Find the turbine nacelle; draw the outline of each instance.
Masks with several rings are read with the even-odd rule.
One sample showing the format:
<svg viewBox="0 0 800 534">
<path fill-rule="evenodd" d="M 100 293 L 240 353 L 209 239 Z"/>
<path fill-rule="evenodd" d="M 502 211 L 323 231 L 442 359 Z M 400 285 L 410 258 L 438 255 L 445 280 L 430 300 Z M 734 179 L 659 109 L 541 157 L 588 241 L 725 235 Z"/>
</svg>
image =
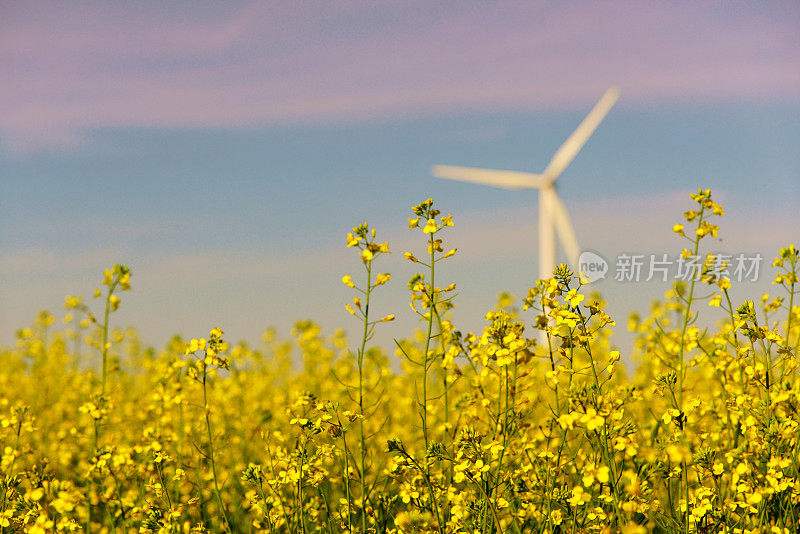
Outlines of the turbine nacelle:
<svg viewBox="0 0 800 534">
<path fill-rule="evenodd" d="M 580 124 L 555 153 L 542 174 L 515 171 L 487 169 L 444 165 L 435 165 L 432 169 L 432 173 L 435 177 L 469 182 L 512 190 L 531 189 L 539 189 L 539 264 L 540 278 L 548 278 L 555 261 L 555 234 L 556 232 L 572 267 L 577 273 L 580 251 L 571 221 L 564 205 L 555 190 L 555 182 L 564 170 L 569 165 L 620 96 L 618 87 L 610 87 Z"/>
</svg>

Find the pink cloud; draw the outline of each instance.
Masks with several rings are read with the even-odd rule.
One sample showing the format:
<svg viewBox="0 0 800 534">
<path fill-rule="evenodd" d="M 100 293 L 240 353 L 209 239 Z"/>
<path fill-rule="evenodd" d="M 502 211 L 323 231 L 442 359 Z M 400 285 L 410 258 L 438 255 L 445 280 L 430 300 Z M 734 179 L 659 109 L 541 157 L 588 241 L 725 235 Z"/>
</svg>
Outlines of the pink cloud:
<svg viewBox="0 0 800 534">
<path fill-rule="evenodd" d="M 174 7 L 170 4 L 47 3 L 27 2 L 0 11 L 0 143 L 15 150 L 80 143 L 83 131 L 104 127 L 238 127 L 302 121 L 354 120 L 456 110 L 529 109 L 590 105 L 609 84 L 620 84 L 626 102 L 651 103 L 680 100 L 796 99 L 800 91 L 800 8 L 791 3 L 750 7 L 746 4 L 597 3 L 557 4 L 506 3 L 486 5 L 411 3 L 381 5 L 370 3 L 257 3 L 198 8 Z"/>
</svg>

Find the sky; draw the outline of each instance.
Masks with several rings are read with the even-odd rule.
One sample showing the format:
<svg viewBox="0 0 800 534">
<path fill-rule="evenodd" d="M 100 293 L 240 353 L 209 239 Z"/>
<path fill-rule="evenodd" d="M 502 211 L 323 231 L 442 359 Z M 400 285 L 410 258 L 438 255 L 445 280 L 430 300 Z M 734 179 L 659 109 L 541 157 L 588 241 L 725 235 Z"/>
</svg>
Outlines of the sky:
<svg viewBox="0 0 800 534">
<path fill-rule="evenodd" d="M 643 311 L 669 287 L 670 280 L 616 281 L 620 254 L 675 258 L 684 244 L 670 229 L 692 205 L 688 193 L 708 187 L 727 210 L 718 240 L 707 251 L 764 258 L 757 280 L 734 284 L 735 298 L 753 298 L 773 289 L 769 264 L 780 246 L 800 242 L 800 10 L 797 2 L 242 2 L 20 2 L 0 3 L 0 345 L 13 343 L 15 330 L 30 324 L 40 309 L 62 315 L 65 294 L 91 295 L 105 268 L 116 262 L 131 266 L 133 288 L 112 320 L 113 326 L 135 326 L 145 342 L 159 348 L 175 333 L 197 338 L 219 325 L 231 339 L 257 343 L 268 325 L 287 336 L 295 319 L 314 318 L 329 333 L 340 326 L 355 334 L 359 327 L 343 308 L 353 294 L 339 282 L 344 273 L 359 279 L 362 266 L 343 238 L 352 226 L 367 220 L 394 253 L 379 259 L 376 269 L 393 273 L 393 280 L 376 295 L 377 314 L 394 313 L 399 320 L 382 325 L 377 341 L 386 347 L 415 328 L 405 283 L 416 270 L 402 258 L 403 251 L 424 251 L 423 237 L 406 229 L 411 207 L 430 196 L 457 224 L 441 237 L 459 252 L 440 269 L 440 281 L 458 283 L 454 321 L 461 330 L 478 330 L 501 290 L 523 297 L 537 275 L 537 195 L 433 179 L 429 167 L 437 163 L 539 172 L 608 87 L 618 85 L 622 96 L 557 183 L 582 248 L 600 254 L 611 266 L 606 278 L 595 283 L 623 332 L 629 311 Z M 614 340 L 629 353 L 630 337 L 621 332 Z"/>
</svg>

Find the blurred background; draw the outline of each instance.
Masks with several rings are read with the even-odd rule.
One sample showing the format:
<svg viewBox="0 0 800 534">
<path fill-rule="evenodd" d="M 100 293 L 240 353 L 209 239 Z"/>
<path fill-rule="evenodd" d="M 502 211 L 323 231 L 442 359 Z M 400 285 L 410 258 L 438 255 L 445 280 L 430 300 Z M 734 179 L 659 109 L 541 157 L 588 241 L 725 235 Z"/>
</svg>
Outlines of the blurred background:
<svg viewBox="0 0 800 534">
<path fill-rule="evenodd" d="M 431 178 L 430 167 L 438 163 L 540 172 L 609 85 L 618 85 L 622 96 L 557 183 L 581 245 L 610 261 L 608 278 L 596 283 L 617 323 L 616 343 L 628 354 L 631 337 L 624 333 L 628 312 L 646 309 L 673 281 L 615 281 L 614 264 L 619 253 L 676 257 L 685 243 L 671 231 L 698 187 L 709 188 L 728 213 L 719 222 L 721 240 L 708 241 L 706 251 L 763 256 L 758 280 L 733 285 L 736 299 L 758 298 L 774 277 L 769 266 L 779 247 L 800 239 L 800 5 L 796 2 L 402 2 L 20 2 L 0 4 L 0 342 L 5 345 L 44 308 L 62 317 L 65 294 L 90 296 L 114 261 L 131 266 L 133 286 L 111 323 L 136 326 L 145 342 L 160 347 L 175 333 L 197 338 L 219 325 L 230 339 L 256 342 L 270 324 L 287 336 L 295 319 L 314 318 L 330 333 L 338 326 L 357 334 L 358 324 L 343 308 L 353 294 L 339 282 L 344 273 L 361 280 L 361 263 L 343 239 L 352 226 L 367 220 L 394 253 L 380 258 L 375 268 L 394 276 L 374 297 L 376 316 L 394 312 L 399 320 L 381 326 L 377 341 L 387 348 L 416 327 L 405 285 L 414 270 L 401 253 L 424 251 L 423 236 L 406 229 L 411 207 L 429 197 L 457 223 L 441 237 L 459 252 L 438 270 L 439 282 L 459 284 L 454 317 L 457 328 L 478 331 L 501 290 L 523 297 L 538 275 L 537 191 L 514 192 Z"/>
</svg>

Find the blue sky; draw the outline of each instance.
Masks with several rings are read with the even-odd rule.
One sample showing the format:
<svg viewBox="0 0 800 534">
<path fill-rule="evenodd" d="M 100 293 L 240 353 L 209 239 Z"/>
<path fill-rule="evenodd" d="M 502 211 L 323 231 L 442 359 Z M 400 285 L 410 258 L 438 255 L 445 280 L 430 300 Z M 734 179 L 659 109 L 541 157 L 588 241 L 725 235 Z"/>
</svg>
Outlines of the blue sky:
<svg viewBox="0 0 800 534">
<path fill-rule="evenodd" d="M 460 250 L 442 275 L 459 284 L 457 321 L 465 330 L 482 328 L 482 316 L 502 289 L 522 296 L 537 272 L 536 195 L 433 180 L 428 169 L 436 162 L 539 172 L 608 86 L 618 84 L 623 95 L 557 184 L 570 213 L 581 245 L 612 260 L 618 253 L 676 254 L 683 244 L 669 232 L 698 186 L 711 187 L 727 209 L 717 251 L 770 256 L 800 235 L 800 10 L 795 3 L 563 3 L 279 3 L 55 3 L 23 2 L 0 9 L 0 132 L 0 343 L 4 344 L 42 308 L 60 312 L 64 294 L 91 294 L 103 268 L 116 261 L 131 265 L 134 291 L 125 295 L 116 324 L 137 326 L 146 342 L 159 346 L 174 332 L 196 337 L 218 324 L 235 339 L 257 340 L 262 329 L 273 324 L 286 334 L 293 320 L 311 316 L 330 329 L 354 326 L 343 308 L 350 294 L 338 281 L 344 273 L 359 273 L 359 262 L 344 246 L 344 233 L 366 219 L 389 241 L 394 254 L 381 260 L 395 277 L 378 302 L 379 311 L 398 314 L 399 322 L 386 326 L 381 342 L 406 335 L 414 323 L 406 304 L 405 282 L 414 270 L 401 260 L 403 250 L 425 248 L 404 228 L 410 206 L 432 196 L 457 222 L 449 241 Z M 618 283 L 607 279 L 597 284 L 622 328 L 627 311 L 644 308 L 667 288 L 663 283 Z M 743 299 L 769 287 L 766 274 L 760 283 L 738 287 Z"/>
</svg>

